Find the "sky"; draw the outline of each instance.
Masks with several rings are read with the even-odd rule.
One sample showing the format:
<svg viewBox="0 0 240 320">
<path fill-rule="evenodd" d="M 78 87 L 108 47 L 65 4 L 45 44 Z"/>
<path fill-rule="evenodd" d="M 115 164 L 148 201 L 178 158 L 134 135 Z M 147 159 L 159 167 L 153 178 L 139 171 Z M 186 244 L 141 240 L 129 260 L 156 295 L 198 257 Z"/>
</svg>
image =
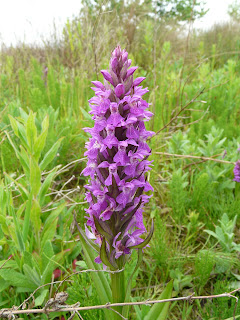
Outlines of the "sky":
<svg viewBox="0 0 240 320">
<path fill-rule="evenodd" d="M 70 18 L 79 13 L 81 6 L 81 0 L 69 0 L 65 1 L 57 0 L 0 0 L 0 44 L 4 43 L 8 45 L 15 44 L 19 41 L 23 41 L 26 43 L 41 43 L 43 37 L 45 38 L 50 34 L 53 29 L 53 22 L 55 22 L 56 28 L 59 34 L 60 34 L 65 22 Z M 206 8 L 209 8 L 209 11 L 204 18 L 199 21 L 195 22 L 195 27 L 206 29 L 216 22 L 226 21 L 228 18 L 227 11 L 228 5 L 234 1 L 232 0 L 205 0 L 206 4 Z"/>
</svg>

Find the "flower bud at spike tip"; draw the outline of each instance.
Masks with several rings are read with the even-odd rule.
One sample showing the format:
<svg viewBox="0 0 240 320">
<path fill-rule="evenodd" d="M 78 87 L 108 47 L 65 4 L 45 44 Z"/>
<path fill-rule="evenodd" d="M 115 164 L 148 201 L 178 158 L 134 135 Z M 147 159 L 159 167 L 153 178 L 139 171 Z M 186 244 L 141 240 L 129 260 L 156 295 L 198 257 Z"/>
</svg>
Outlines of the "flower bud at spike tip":
<svg viewBox="0 0 240 320">
<path fill-rule="evenodd" d="M 101 72 L 105 79 L 113 85 L 113 81 L 111 76 L 110 73 L 105 70 L 101 70 Z"/>
<path fill-rule="evenodd" d="M 118 84 L 115 89 L 115 93 L 118 98 L 125 93 L 125 89 L 123 84 Z"/>
<path fill-rule="evenodd" d="M 89 205 L 86 211 L 87 215 L 86 232 L 87 237 L 95 242 L 99 249 L 99 256 L 94 260 L 98 263 L 102 262 L 112 270 L 122 267 L 126 261 L 126 257 L 134 250 L 144 249 L 150 241 L 153 231 L 153 224 L 149 235 L 146 234 L 146 229 L 143 223 L 143 214 L 144 206 L 152 195 L 143 194 L 153 190 L 146 178 L 147 173 L 150 169 L 151 163 L 148 159 L 151 152 L 146 140 L 154 133 L 146 130 L 145 121 L 150 119 L 152 114 L 147 110 L 149 105 L 142 97 L 148 90 L 138 86 L 145 78 L 141 77 L 133 79 L 133 75 L 138 67 L 130 67 L 131 63 L 127 52 L 118 46 L 113 52 L 109 63 L 110 70 L 101 70 L 104 80 L 104 84 L 98 81 L 93 81 L 95 96 L 89 100 L 94 127 L 84 129 L 92 136 L 86 144 L 86 150 L 85 154 L 88 158 L 87 166 L 83 171 L 84 176 L 89 176 L 89 180 L 86 186 L 86 199 Z"/>
</svg>

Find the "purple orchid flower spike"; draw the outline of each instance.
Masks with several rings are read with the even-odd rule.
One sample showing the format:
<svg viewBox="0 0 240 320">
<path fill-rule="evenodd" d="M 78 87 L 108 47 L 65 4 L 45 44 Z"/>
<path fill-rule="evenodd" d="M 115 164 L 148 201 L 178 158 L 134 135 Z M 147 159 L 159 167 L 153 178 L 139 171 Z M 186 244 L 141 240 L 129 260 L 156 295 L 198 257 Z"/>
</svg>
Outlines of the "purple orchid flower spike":
<svg viewBox="0 0 240 320">
<path fill-rule="evenodd" d="M 238 160 L 235 165 L 233 172 L 234 173 L 234 177 L 233 181 L 239 182 L 240 184 L 240 160 Z"/>
<path fill-rule="evenodd" d="M 95 96 L 89 100 L 91 109 L 90 113 L 95 123 L 93 128 L 86 128 L 85 131 L 92 135 L 86 146 L 87 150 L 85 154 L 88 159 L 87 166 L 83 171 L 84 176 L 89 176 L 86 197 L 89 207 L 86 211 L 87 215 L 86 234 L 99 248 L 99 255 L 95 261 L 103 264 L 113 270 L 122 268 L 133 249 L 141 250 L 147 246 L 153 233 L 153 225 L 148 236 L 143 237 L 146 231 L 143 221 L 143 206 L 149 201 L 150 195 L 143 194 L 153 190 L 146 178 L 146 174 L 151 168 L 151 163 L 148 159 L 151 152 L 146 140 L 154 133 L 146 130 L 145 123 L 153 114 L 147 110 L 149 105 L 142 97 L 148 90 L 139 86 L 145 78 L 141 77 L 132 79 L 137 67 L 130 67 L 131 62 L 126 51 L 117 46 L 112 53 L 109 70 L 101 70 L 104 80 L 104 84 L 98 81 L 93 81 Z"/>
</svg>

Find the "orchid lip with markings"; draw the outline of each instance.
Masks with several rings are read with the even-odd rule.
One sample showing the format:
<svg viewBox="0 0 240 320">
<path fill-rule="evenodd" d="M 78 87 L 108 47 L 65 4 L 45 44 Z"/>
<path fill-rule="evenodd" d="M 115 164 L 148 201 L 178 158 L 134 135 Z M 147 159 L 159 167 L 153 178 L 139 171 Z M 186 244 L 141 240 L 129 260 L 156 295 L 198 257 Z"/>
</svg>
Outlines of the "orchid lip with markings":
<svg viewBox="0 0 240 320">
<path fill-rule="evenodd" d="M 99 255 L 95 261 L 103 264 L 114 270 L 122 267 L 133 249 L 142 249 L 148 245 L 153 232 L 153 224 L 149 235 L 144 237 L 146 229 L 143 223 L 143 208 L 151 196 L 143 193 L 153 190 L 146 177 L 152 162 L 148 160 L 151 151 L 146 141 L 154 133 L 145 129 L 145 122 L 151 118 L 152 114 L 148 109 L 149 105 L 142 97 L 148 90 L 140 85 L 145 78 L 141 77 L 132 79 L 137 67 L 130 67 L 131 62 L 126 51 L 117 46 L 113 52 L 110 62 L 109 71 L 105 70 L 100 71 L 104 78 L 104 85 L 99 81 L 92 81 L 95 96 L 89 100 L 91 109 L 90 113 L 94 122 L 93 128 L 84 129 L 92 136 L 86 144 L 87 150 L 85 154 L 88 158 L 87 166 L 82 173 L 89 178 L 86 194 L 86 199 L 89 205 L 87 212 L 86 234 L 88 238 L 94 240 L 99 246 Z"/>
</svg>

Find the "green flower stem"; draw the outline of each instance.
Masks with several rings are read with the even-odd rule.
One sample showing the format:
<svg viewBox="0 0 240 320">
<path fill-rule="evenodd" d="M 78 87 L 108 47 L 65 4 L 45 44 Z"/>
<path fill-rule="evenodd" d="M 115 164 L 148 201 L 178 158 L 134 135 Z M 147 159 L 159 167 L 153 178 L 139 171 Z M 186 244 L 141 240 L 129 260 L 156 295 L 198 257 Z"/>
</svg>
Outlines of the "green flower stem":
<svg viewBox="0 0 240 320">
<path fill-rule="evenodd" d="M 122 271 L 120 272 L 112 273 L 111 276 L 112 294 L 113 299 L 113 303 L 119 303 L 124 302 L 125 298 L 125 284 L 124 271 Z M 118 320 L 123 319 L 116 313 L 114 313 L 114 320 Z M 114 310 L 115 310 L 121 314 L 122 314 L 122 307 L 115 307 Z"/>
<path fill-rule="evenodd" d="M 239 182 L 235 182 L 235 197 L 236 199 L 240 199 L 240 183 Z"/>
</svg>

